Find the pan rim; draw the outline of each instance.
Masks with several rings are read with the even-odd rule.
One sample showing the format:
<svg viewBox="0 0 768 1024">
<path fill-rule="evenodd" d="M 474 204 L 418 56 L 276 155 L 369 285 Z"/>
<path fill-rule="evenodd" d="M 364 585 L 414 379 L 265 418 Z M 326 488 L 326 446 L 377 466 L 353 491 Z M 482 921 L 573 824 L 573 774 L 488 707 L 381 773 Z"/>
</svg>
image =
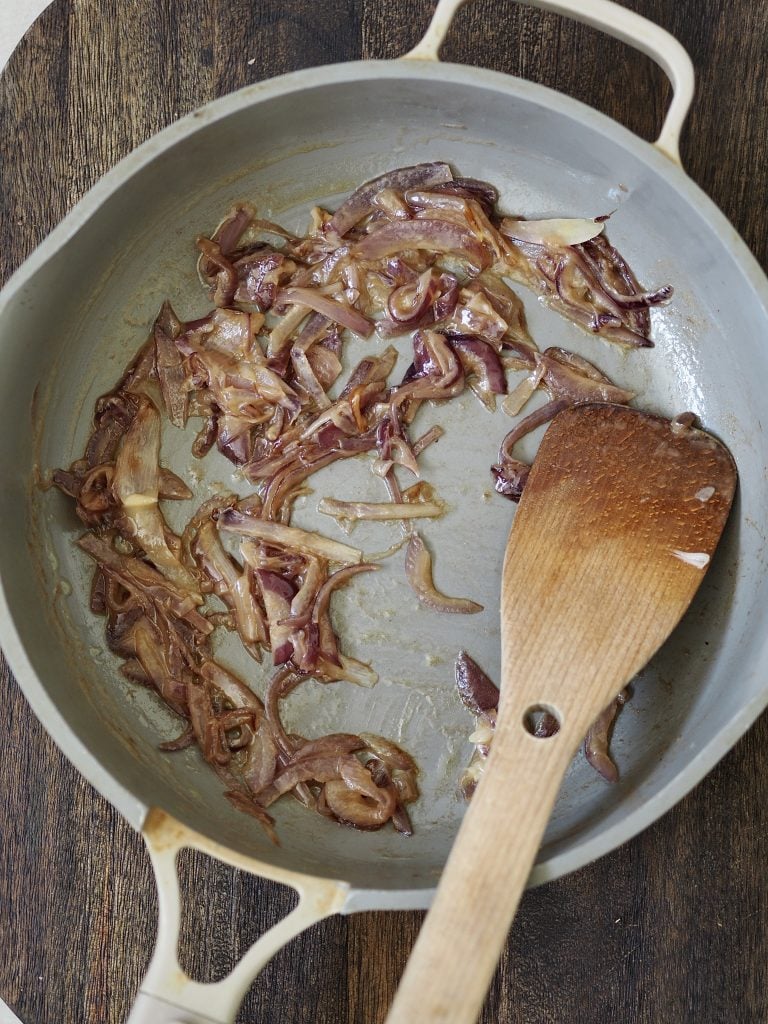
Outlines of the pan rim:
<svg viewBox="0 0 768 1024">
<path fill-rule="evenodd" d="M 750 250 L 715 203 L 668 157 L 621 125 L 583 103 L 547 87 L 499 72 L 458 64 L 409 60 L 359 61 L 304 69 L 251 85 L 213 101 L 166 127 L 128 154 L 99 179 L 17 269 L 0 292 L 0 327 L 6 308 L 43 265 L 55 257 L 123 184 L 160 155 L 205 128 L 242 110 L 293 93 L 320 86 L 375 80 L 380 86 L 384 80 L 428 80 L 484 88 L 529 101 L 562 114 L 605 136 L 665 180 L 697 213 L 743 274 L 768 320 L 768 281 Z M 754 722 L 768 703 L 768 687 L 745 704 L 677 775 L 622 820 L 536 864 L 529 885 L 552 880 L 581 867 L 618 847 L 655 822 L 698 784 Z M 105 768 L 64 718 L 32 666 L 11 615 L 11 582 L 0 577 L 0 642 L 12 670 L 33 711 L 59 748 L 82 774 L 138 831 L 150 809 Z M 423 908 L 430 903 L 434 888 L 393 889 L 351 888 L 344 909 Z M 768 661 L 768 638 L 760 650 L 759 665 Z M 265 863 L 258 873 L 271 877 L 271 865 Z"/>
</svg>

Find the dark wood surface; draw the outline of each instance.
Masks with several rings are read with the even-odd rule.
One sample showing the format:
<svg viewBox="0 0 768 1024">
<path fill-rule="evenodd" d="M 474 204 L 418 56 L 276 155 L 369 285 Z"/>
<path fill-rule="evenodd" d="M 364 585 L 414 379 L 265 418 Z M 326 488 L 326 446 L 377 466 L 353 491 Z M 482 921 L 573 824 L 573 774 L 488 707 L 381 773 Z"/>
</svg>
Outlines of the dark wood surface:
<svg viewBox="0 0 768 1024">
<path fill-rule="evenodd" d="M 768 885 L 768 720 L 764 717 L 693 793 L 646 833 L 592 866 L 526 894 L 483 1017 L 484 1024 L 679 1024 L 756 1024 L 768 1020 Z M 259 79 L 298 68 L 361 57 L 395 57 L 415 43 L 433 5 L 427 0 L 57 0 L 29 32 L 0 80 L 0 279 L 4 280 L 95 180 L 140 141 L 203 102 Z M 123 1021 L 151 952 L 156 897 L 141 840 L 71 767 L 40 727 L 3 664 L 0 679 L 0 994 L 27 1024 L 100 1024 Z M 765 268 L 768 264 L 768 80 L 768 5 L 760 0 L 633 0 L 629 5 L 673 31 L 695 59 L 699 88 L 682 149 L 686 168 L 734 223 Z M 563 90 L 605 111 L 649 139 L 657 131 L 669 90 L 651 61 L 587 29 L 498 0 L 478 0 L 460 16 L 444 56 L 521 74 Z M 421 920 L 418 913 L 369 914 L 324 921 L 280 953 L 249 992 L 238 1020 L 255 1024 L 374 1024 L 381 1022 Z M 200 894 L 186 915 L 182 960 L 201 981 L 222 977 L 251 939 L 283 913 L 291 901 L 287 891 L 198 856 L 184 855 L 182 870 L 185 891 Z"/>
</svg>

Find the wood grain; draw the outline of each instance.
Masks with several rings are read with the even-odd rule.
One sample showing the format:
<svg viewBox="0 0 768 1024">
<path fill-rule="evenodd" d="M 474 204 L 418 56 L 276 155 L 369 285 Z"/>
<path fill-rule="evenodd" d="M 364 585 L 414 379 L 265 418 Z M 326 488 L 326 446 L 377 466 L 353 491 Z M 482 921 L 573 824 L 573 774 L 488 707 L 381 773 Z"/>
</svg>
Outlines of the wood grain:
<svg viewBox="0 0 768 1024">
<path fill-rule="evenodd" d="M 490 755 L 447 860 L 435 895 L 385 1024 L 475 1024 L 568 767 L 591 724 L 656 653 L 683 616 L 704 578 L 702 571 L 673 557 L 673 553 L 697 551 L 710 561 L 726 523 L 736 487 L 736 468 L 728 451 L 703 431 L 680 431 L 661 418 L 621 406 L 589 405 L 567 409 L 552 422 L 542 439 L 507 540 L 501 582 L 501 696 Z M 552 735 L 539 738 L 525 721 L 531 708 L 552 712 L 559 727 Z M 714 485 L 708 502 L 696 497 L 708 480 Z"/>
<path fill-rule="evenodd" d="M 763 868 L 768 860 L 768 721 L 764 716 L 703 784 L 664 819 L 628 845 L 580 872 L 526 894 L 484 1012 L 483 1024 L 656 1024 L 664 1022 L 763 1024 L 768 1017 L 768 900 Z M 293 68 L 371 56 L 397 56 L 415 43 L 429 16 L 427 0 L 57 0 L 27 35 L 0 81 L 0 278 L 4 280 L 102 172 L 155 131 L 210 98 Z M 27 1024 L 115 1024 L 123 1020 L 149 956 L 154 930 L 155 897 L 148 862 L 139 839 L 73 770 L 42 731 L 4 667 L 0 673 L 0 836 L 0 994 Z M 631 0 L 628 5 L 672 30 L 690 51 L 698 72 L 698 91 L 682 150 L 687 169 L 734 223 L 764 266 L 768 268 L 768 84 L 768 5 L 750 0 Z M 660 125 L 667 87 L 650 61 L 596 32 L 498 0 L 478 0 L 460 15 L 445 57 L 526 75 L 593 104 L 648 138 Z M 276 957 L 244 1002 L 239 1020 L 253 1024 L 378 1024 L 383 1018 L 417 930 L 420 914 L 368 914 L 323 922 Z M 200 977 L 219 977 L 246 943 L 288 906 L 286 891 L 192 855 L 184 864 L 184 889 L 207 893 L 189 912 L 181 959 Z"/>
</svg>

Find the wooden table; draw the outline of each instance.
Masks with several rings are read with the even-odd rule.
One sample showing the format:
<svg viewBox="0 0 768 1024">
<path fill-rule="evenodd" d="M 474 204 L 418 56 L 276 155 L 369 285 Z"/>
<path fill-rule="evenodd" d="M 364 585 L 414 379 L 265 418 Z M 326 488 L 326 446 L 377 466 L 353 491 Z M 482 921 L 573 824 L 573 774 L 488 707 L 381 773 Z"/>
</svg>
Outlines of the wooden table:
<svg viewBox="0 0 768 1024">
<path fill-rule="evenodd" d="M 613 1024 L 620 1021 L 648 1024 L 754 1024 L 768 1020 L 768 902 L 763 871 L 768 858 L 768 720 L 764 717 L 701 785 L 658 824 L 599 863 L 526 894 L 483 1017 L 484 1024 Z M 96 179 L 137 144 L 193 107 L 243 85 L 297 68 L 365 57 L 393 57 L 411 47 L 425 27 L 431 2 L 410 0 L 58 0 L 29 33 L 0 81 L 0 274 L 3 281 Z M 141 840 L 68 764 L 35 720 L 4 666 L 0 676 L 0 994 L 27 1024 L 103 1024 L 123 1021 L 151 952 L 156 896 Z M 632 0 L 631 6 L 668 28 L 688 47 L 698 71 L 698 92 L 682 149 L 686 168 L 727 214 L 766 268 L 768 264 L 768 85 L 766 78 L 768 6 L 761 0 Z M 497 0 L 479 0 L 460 16 L 444 56 L 530 77 L 577 96 L 650 138 L 658 128 L 669 90 L 651 61 L 592 31 Z M 382 1020 L 419 925 L 419 913 L 368 914 L 325 921 L 278 955 L 249 993 L 238 1020 L 263 1024 L 372 1024 Z M 184 888 L 206 896 L 188 910 L 181 958 L 201 980 L 220 978 L 249 941 L 282 914 L 289 902 L 286 891 L 191 854 L 183 862 Z"/>
</svg>

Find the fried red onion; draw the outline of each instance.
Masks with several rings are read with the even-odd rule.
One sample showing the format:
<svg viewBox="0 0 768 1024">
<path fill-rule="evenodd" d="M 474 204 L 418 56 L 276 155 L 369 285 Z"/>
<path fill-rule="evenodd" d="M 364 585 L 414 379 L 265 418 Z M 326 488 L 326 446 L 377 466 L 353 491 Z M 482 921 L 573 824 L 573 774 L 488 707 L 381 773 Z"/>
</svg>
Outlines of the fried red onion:
<svg viewBox="0 0 768 1024">
<path fill-rule="evenodd" d="M 465 260 L 473 273 L 478 273 L 491 262 L 488 253 L 472 232 L 456 223 L 436 218 L 399 222 L 389 222 L 366 236 L 352 247 L 352 253 L 362 260 L 375 260 L 392 256 L 404 250 L 414 249 L 432 253 L 449 253 Z"/>
<path fill-rule="evenodd" d="M 550 247 L 566 247 L 589 241 L 604 230 L 604 220 L 571 218 L 563 219 L 527 220 L 509 218 L 503 218 L 500 231 L 512 239 Z"/>
<path fill-rule="evenodd" d="M 419 187 L 424 188 L 450 181 L 453 176 L 450 167 L 444 163 L 426 163 L 407 167 L 399 168 L 381 175 L 362 185 L 345 200 L 334 214 L 330 221 L 330 226 L 339 236 L 343 236 L 373 210 L 373 200 L 376 195 L 386 189 L 401 193 L 410 188 Z"/>
<path fill-rule="evenodd" d="M 258 600 L 255 579 L 249 570 L 237 565 L 221 545 L 214 523 L 210 520 L 201 526 L 192 544 L 192 552 L 199 568 L 211 582 L 213 591 L 233 613 L 238 632 L 245 647 L 258 661 L 261 657 L 259 645 L 264 644 L 267 638 L 265 614 Z"/>
<path fill-rule="evenodd" d="M 384 503 L 343 501 L 324 497 L 318 504 L 318 511 L 344 522 L 401 520 L 419 518 L 435 518 L 441 516 L 445 510 L 444 506 L 435 502 L 388 502 Z"/>
<path fill-rule="evenodd" d="M 498 688 L 476 662 L 466 651 L 462 650 L 458 654 L 455 664 L 455 679 L 458 692 L 463 703 L 472 713 L 480 717 L 486 717 L 497 709 L 499 701 L 499 692 Z"/>
<path fill-rule="evenodd" d="M 122 507 L 122 516 L 117 525 L 127 539 L 136 541 L 155 566 L 177 586 L 187 591 L 197 604 L 203 603 L 197 582 L 169 546 L 168 539 L 171 535 L 159 508 L 159 467 L 160 421 L 159 413 L 149 399 L 143 398 L 136 414 L 123 440 L 116 457 L 112 491 Z"/>
<path fill-rule="evenodd" d="M 499 197 L 498 190 L 490 183 L 477 179 L 461 177 L 456 177 L 451 181 L 429 186 L 436 193 L 457 195 L 466 199 L 472 199 L 479 203 L 486 215 L 491 216 Z"/>
<path fill-rule="evenodd" d="M 373 325 L 370 321 L 351 306 L 345 303 L 337 301 L 310 288 L 289 287 L 281 290 L 277 295 L 275 300 L 277 304 L 294 304 L 313 309 L 328 319 L 347 328 L 363 338 L 369 337 L 373 330 Z"/>
<path fill-rule="evenodd" d="M 600 715 L 590 728 L 584 743 L 584 753 L 587 760 L 594 769 L 608 782 L 614 783 L 618 781 L 619 771 L 610 753 L 610 738 L 616 718 L 620 710 L 629 698 L 628 690 L 623 690 Z"/>
<path fill-rule="evenodd" d="M 524 262 L 508 266 L 510 276 L 537 289 L 551 307 L 589 332 L 630 347 L 651 347 L 649 307 L 662 305 L 671 298 L 673 290 L 669 285 L 648 293 L 642 289 L 630 267 L 621 255 L 608 241 L 603 233 L 582 243 L 567 246 L 540 244 L 519 240 L 512 243 Z"/>
<path fill-rule="evenodd" d="M 460 790 L 466 800 L 471 797 L 483 771 L 492 742 L 498 710 L 499 690 L 486 674 L 465 651 L 460 651 L 455 664 L 455 677 L 459 697 L 468 710 L 481 719 L 481 725 L 469 738 L 477 747 L 460 780 Z M 584 743 L 584 754 L 589 764 L 608 782 L 618 782 L 618 769 L 609 752 L 610 735 L 617 713 L 629 698 L 629 690 L 624 690 L 605 710 L 591 726 Z M 556 718 L 545 711 L 536 723 L 534 735 L 538 738 L 545 738 L 557 733 L 558 725 Z"/>
<path fill-rule="evenodd" d="M 481 390 L 487 394 L 505 394 L 507 390 L 506 379 L 499 357 L 491 345 L 482 339 L 464 335 L 451 335 L 449 343 L 456 352 L 467 376 L 473 375 L 476 379 Z"/>
<path fill-rule="evenodd" d="M 453 274 L 440 273 L 433 268 L 428 268 L 415 281 L 402 284 L 391 291 L 387 300 L 387 309 L 391 320 L 380 319 L 376 326 L 377 332 L 382 336 L 402 334 L 404 331 L 437 323 L 451 315 L 456 305 L 458 296 L 458 281 Z"/>
<path fill-rule="evenodd" d="M 79 543 L 96 564 L 90 600 L 93 611 L 105 617 L 107 647 L 122 660 L 122 678 L 153 688 L 189 725 L 164 749 L 181 751 L 194 742 L 225 784 L 227 798 L 276 837 L 266 806 L 289 790 L 306 806 L 357 828 L 377 828 L 389 820 L 402 833 L 412 832 L 406 805 L 418 795 L 415 764 L 408 754 L 384 737 L 333 733 L 310 740 L 287 733 L 279 716 L 279 700 L 307 678 L 372 686 L 378 678 L 374 668 L 345 654 L 331 617 L 331 596 L 355 575 L 375 569 L 356 549 L 291 525 L 292 506 L 313 474 L 337 461 L 372 451 L 374 470 L 389 492 L 390 502 L 322 502 L 320 510 L 351 520 L 431 517 L 443 511 L 424 482 L 404 490 L 396 467 L 420 476 L 419 456 L 443 431 L 436 425 L 414 441 L 410 431 L 424 401 L 448 401 L 469 386 L 489 408 L 506 389 L 505 369 L 526 369 L 530 377 L 514 391 L 515 415 L 537 387 L 547 392 L 551 402 L 517 424 L 502 443 L 496 489 L 519 498 L 529 467 L 513 457 L 516 441 L 568 405 L 586 401 L 628 402 L 632 397 L 586 360 L 556 347 L 539 353 L 528 333 L 523 305 L 504 277 L 535 287 L 548 303 L 588 331 L 627 345 L 648 345 L 651 308 L 669 300 L 671 288 L 644 291 L 623 257 L 607 242 L 601 224 L 500 221 L 493 185 L 452 176 L 449 166 L 437 163 L 396 170 L 363 185 L 333 214 L 316 207 L 304 239 L 257 217 L 253 206 L 238 203 L 210 237 L 199 238 L 199 274 L 217 308 L 186 323 L 164 302 L 148 339 L 112 392 L 99 399 L 84 456 L 52 478 L 75 501 L 77 513 L 90 531 Z M 178 538 L 165 523 L 159 501 L 193 497 L 184 480 L 159 465 L 161 412 L 175 427 L 200 419 L 191 452 L 201 459 L 215 445 L 254 487 L 246 498 L 218 494 L 201 505 Z M 268 650 L 278 671 L 267 687 L 264 707 L 249 686 L 213 660 L 210 639 L 215 628 L 235 630 L 254 658 Z M 366 353 L 337 393 L 329 392 L 340 375 L 347 330 L 368 339 L 374 327 L 381 337 L 413 330 L 413 363 L 399 383 L 390 380 L 398 352 Z M 481 610 L 472 600 L 442 596 L 433 585 L 430 554 L 418 533 L 408 537 L 407 575 L 423 604 L 444 611 L 469 613 Z M 465 698 L 483 719 L 474 737 L 477 749 L 465 788 L 471 790 L 488 750 L 495 714 L 490 679 L 484 690 L 463 654 L 456 671 L 465 673 Z M 589 734 L 588 755 L 607 774 L 607 726 L 600 720 Z M 222 601 L 226 609 L 200 607 L 204 595 Z M 241 561 L 224 546 L 239 536 Z"/>
<path fill-rule="evenodd" d="M 187 378 L 181 354 L 175 343 L 181 331 L 181 324 L 172 309 L 171 304 L 165 301 L 154 325 L 153 332 L 157 373 L 168 418 L 175 426 L 182 428 L 186 425 L 188 410 Z"/>
<path fill-rule="evenodd" d="M 432 558 L 422 539 L 418 533 L 414 531 L 411 535 L 406 552 L 405 566 L 406 576 L 420 602 L 432 610 L 457 614 L 473 614 L 483 611 L 483 606 L 467 598 L 450 597 L 440 592 L 435 588 L 432 577 Z"/>
<path fill-rule="evenodd" d="M 324 537 L 319 534 L 269 521 L 231 509 L 225 509 L 218 518 L 218 529 L 227 532 L 231 532 L 278 547 L 285 548 L 343 564 L 359 563 L 362 559 L 362 552 L 358 549 Z"/>
</svg>

